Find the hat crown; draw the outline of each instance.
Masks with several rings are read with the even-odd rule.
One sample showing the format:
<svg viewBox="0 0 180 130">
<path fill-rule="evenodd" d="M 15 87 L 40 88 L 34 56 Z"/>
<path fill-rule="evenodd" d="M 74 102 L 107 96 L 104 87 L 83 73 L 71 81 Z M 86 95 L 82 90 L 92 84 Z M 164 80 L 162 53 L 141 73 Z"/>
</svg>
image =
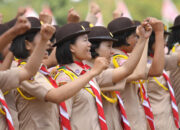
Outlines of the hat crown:
<svg viewBox="0 0 180 130">
<path fill-rule="evenodd" d="M 174 25 L 175 26 L 180 25 L 180 15 L 179 15 L 175 18 Z"/>
<path fill-rule="evenodd" d="M 27 18 L 31 25 L 31 28 L 40 28 L 41 26 L 40 20 L 38 18 L 34 17 L 27 17 Z M 17 18 L 15 18 L 11 20 L 6 23 L 5 24 L 10 28 L 14 26 L 17 20 Z"/>
<path fill-rule="evenodd" d="M 108 24 L 108 29 L 114 34 L 118 32 L 126 30 L 128 28 L 134 27 L 135 26 L 131 20 L 129 18 L 125 17 L 121 17 L 116 19 L 115 19 Z"/>
<path fill-rule="evenodd" d="M 96 37 L 112 37 L 109 31 L 109 29 L 108 31 L 105 27 L 99 26 L 94 26 L 96 27 L 92 27 L 90 33 L 88 35 L 89 40 L 90 39 Z"/>
<path fill-rule="evenodd" d="M 64 26 L 57 28 L 55 36 L 56 38 L 57 43 L 61 42 L 73 37 L 73 36 L 77 36 L 84 33 L 88 33 L 87 32 L 84 27 L 80 25 L 77 23 L 68 23 L 70 24 L 65 24 Z"/>
<path fill-rule="evenodd" d="M 40 20 L 38 18 L 34 17 L 27 17 L 27 18 L 29 21 L 31 25 L 31 28 L 40 28 L 41 26 Z"/>
</svg>

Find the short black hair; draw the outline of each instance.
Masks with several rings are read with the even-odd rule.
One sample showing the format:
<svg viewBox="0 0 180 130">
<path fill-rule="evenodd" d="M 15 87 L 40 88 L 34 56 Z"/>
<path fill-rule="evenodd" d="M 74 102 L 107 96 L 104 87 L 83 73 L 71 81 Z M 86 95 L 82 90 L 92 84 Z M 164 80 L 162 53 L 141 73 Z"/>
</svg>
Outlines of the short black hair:
<svg viewBox="0 0 180 130">
<path fill-rule="evenodd" d="M 154 54 L 154 52 L 152 48 L 153 44 L 155 44 L 155 35 L 154 30 L 151 34 L 150 39 L 149 37 L 148 50 L 148 56 L 150 56 L 150 54 Z"/>
<path fill-rule="evenodd" d="M 3 60 L 3 57 L 1 53 L 0 54 L 0 62 L 4 61 Z"/>
<path fill-rule="evenodd" d="M 176 42 L 177 44 L 177 42 L 180 43 L 180 28 L 177 28 L 173 29 L 168 38 L 167 45 L 169 49 L 170 51 Z"/>
<path fill-rule="evenodd" d="M 115 34 L 114 33 L 114 38 L 118 40 L 119 41 L 113 42 L 113 47 L 120 47 L 124 45 L 128 46 L 131 44 L 127 43 L 127 39 L 131 34 L 135 33 L 135 30 L 129 30 L 131 31 L 126 31 L 121 33 Z"/>
<path fill-rule="evenodd" d="M 21 35 L 19 36 L 14 39 L 11 45 L 10 50 L 16 58 L 21 59 L 25 59 L 29 57 L 29 52 L 26 48 L 25 40 L 30 41 L 28 42 L 32 42 L 34 39 L 34 38 L 38 31 L 36 32 L 27 33 L 23 35 Z"/>
<path fill-rule="evenodd" d="M 100 40 L 88 40 L 90 41 L 92 45 L 91 46 L 90 52 L 91 52 L 92 59 L 94 59 L 100 55 L 96 52 L 96 49 L 98 49 L 102 41 Z"/>
<path fill-rule="evenodd" d="M 56 51 L 56 58 L 58 62 L 59 66 L 60 65 L 70 64 L 74 62 L 73 59 L 72 54 L 70 50 L 70 45 L 75 43 L 77 38 L 76 36 L 75 38 L 71 38 L 70 40 L 62 42 L 57 44 Z"/>
</svg>

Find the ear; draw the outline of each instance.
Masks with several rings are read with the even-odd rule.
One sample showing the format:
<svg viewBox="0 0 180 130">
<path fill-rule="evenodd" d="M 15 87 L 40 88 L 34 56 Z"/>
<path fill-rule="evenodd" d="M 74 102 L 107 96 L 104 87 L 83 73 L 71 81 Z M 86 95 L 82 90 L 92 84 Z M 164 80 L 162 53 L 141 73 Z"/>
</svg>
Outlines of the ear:
<svg viewBox="0 0 180 130">
<path fill-rule="evenodd" d="M 70 44 L 70 51 L 73 53 L 75 53 L 76 49 L 74 48 L 76 48 L 75 45 L 76 44 Z"/>
<path fill-rule="evenodd" d="M 28 42 L 30 41 L 25 40 L 25 45 L 27 50 L 30 51 L 32 48 L 32 43 Z"/>
</svg>

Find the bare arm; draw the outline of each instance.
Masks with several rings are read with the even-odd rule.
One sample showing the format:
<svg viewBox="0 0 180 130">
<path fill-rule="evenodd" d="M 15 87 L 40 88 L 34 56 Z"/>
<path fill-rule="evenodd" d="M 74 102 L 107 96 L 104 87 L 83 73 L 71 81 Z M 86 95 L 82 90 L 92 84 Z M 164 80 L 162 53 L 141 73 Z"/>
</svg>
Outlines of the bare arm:
<svg viewBox="0 0 180 130">
<path fill-rule="evenodd" d="M 28 60 L 26 65 L 23 67 L 22 68 L 20 72 L 20 82 L 24 80 L 30 79 L 33 75 L 34 76 L 39 69 L 41 63 L 44 56 L 45 50 L 47 48 L 47 44 L 46 44 L 50 38 L 51 38 L 55 31 L 55 28 L 52 26 L 47 24 L 43 24 L 45 25 L 42 25 L 40 33 L 37 34 L 35 38 L 35 42 L 37 43 L 33 52 L 29 58 L 29 60 Z"/>
<path fill-rule="evenodd" d="M 109 64 L 107 60 L 105 58 L 99 57 L 95 60 L 93 68 L 89 71 L 82 75 L 78 78 L 76 79 L 72 82 L 70 82 L 58 88 L 52 89 L 48 92 L 45 98 L 48 101 L 54 102 L 58 104 L 61 102 L 66 100 L 71 97 L 79 91 L 88 84 L 88 83 L 91 79 L 99 74 L 105 69 L 107 68 Z"/>
<path fill-rule="evenodd" d="M 146 74 L 147 64 L 147 57 L 148 43 L 149 40 L 146 40 L 146 44 L 144 49 L 143 52 L 143 53 L 139 62 L 133 73 L 129 76 L 128 75 L 127 82 L 134 81 L 141 79 L 142 79 L 146 78 Z"/>
<path fill-rule="evenodd" d="M 53 89 L 50 90 L 47 94 L 45 98 L 48 101 L 53 102 L 58 104 L 59 103 L 66 100 L 71 97 L 79 91 L 88 84 L 88 83 L 94 76 L 94 74 L 90 71 L 88 72 L 76 79 L 72 82 L 66 83 L 68 84 L 63 85 L 60 87 Z"/>
<path fill-rule="evenodd" d="M 11 44 L 11 42 L 15 37 L 24 33 L 30 28 L 30 24 L 26 18 L 22 16 L 23 17 L 19 17 L 17 20 L 16 24 L 11 28 L 3 34 L 0 36 L 0 53 L 10 42 Z"/>
<path fill-rule="evenodd" d="M 149 30 L 145 32 L 145 28 L 141 26 L 140 26 L 136 29 L 139 30 L 139 34 L 140 38 L 139 38 L 138 42 L 132 52 L 131 55 L 126 63 L 121 67 L 114 69 L 113 74 L 114 72 L 113 77 L 113 82 L 115 83 L 123 79 L 128 76 L 132 73 L 133 73 L 133 72 L 139 61 L 142 55 L 144 47 L 145 47 L 145 43 L 146 43 L 152 31 L 152 30 L 151 26 L 148 25 Z"/>
<path fill-rule="evenodd" d="M 11 66 L 12 62 L 14 58 L 14 54 L 13 56 L 12 52 L 9 51 L 4 60 L 3 61 L 3 62 L 0 66 L 0 71 L 9 69 Z"/>
<path fill-rule="evenodd" d="M 164 51 L 164 47 L 165 43 L 164 38 L 164 28 L 163 23 L 159 20 L 152 18 L 150 18 L 150 23 L 152 26 L 155 33 L 155 46 L 154 55 L 153 59 L 152 64 L 149 71 L 148 76 L 158 76 L 162 75 L 162 74 L 164 67 L 164 54 L 165 56 Z"/>
</svg>

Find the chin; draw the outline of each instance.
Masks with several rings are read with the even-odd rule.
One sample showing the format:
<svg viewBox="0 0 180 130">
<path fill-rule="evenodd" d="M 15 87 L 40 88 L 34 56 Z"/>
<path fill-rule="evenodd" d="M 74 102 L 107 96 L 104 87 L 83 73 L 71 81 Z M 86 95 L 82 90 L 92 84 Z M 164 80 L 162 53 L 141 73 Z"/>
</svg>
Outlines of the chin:
<svg viewBox="0 0 180 130">
<path fill-rule="evenodd" d="M 48 59 L 48 55 L 46 55 L 42 58 L 44 59 Z"/>
</svg>

